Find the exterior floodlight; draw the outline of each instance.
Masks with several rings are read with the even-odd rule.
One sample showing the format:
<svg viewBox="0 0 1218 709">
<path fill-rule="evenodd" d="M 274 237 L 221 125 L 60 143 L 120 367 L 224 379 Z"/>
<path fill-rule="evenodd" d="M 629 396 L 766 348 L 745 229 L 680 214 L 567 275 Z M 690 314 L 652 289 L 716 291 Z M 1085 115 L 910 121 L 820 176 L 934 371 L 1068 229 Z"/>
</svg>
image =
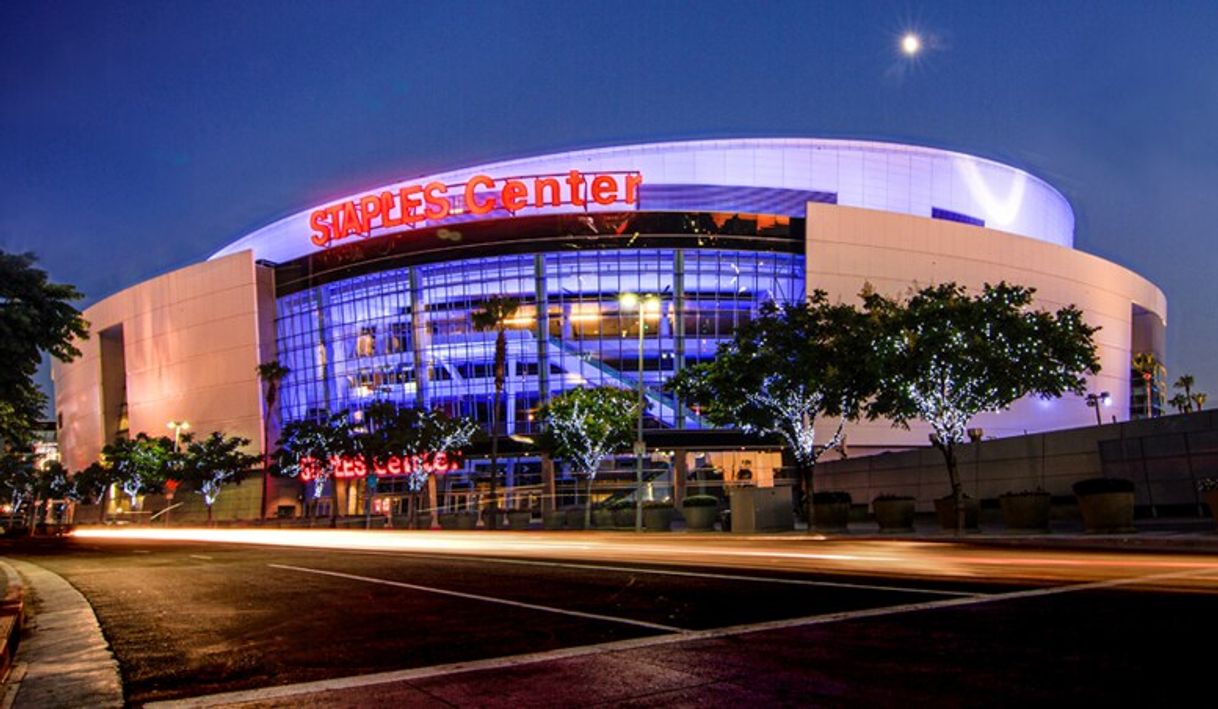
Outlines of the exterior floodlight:
<svg viewBox="0 0 1218 709">
<path fill-rule="evenodd" d="M 639 295 L 632 293 L 624 293 L 619 296 L 619 304 L 626 309 L 634 309 L 639 303 Z"/>
<path fill-rule="evenodd" d="M 914 56 L 920 52 L 922 44 L 920 39 L 916 34 L 908 33 L 902 37 L 900 45 L 903 53 L 908 56 Z"/>
</svg>

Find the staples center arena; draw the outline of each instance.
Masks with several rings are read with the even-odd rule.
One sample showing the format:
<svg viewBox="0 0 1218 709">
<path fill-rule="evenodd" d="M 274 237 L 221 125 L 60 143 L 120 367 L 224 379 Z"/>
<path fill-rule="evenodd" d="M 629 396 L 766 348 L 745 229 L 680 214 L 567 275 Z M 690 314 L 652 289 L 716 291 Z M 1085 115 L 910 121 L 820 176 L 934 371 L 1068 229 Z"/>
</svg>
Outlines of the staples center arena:
<svg viewBox="0 0 1218 709">
<path fill-rule="evenodd" d="M 275 358 L 290 368 L 269 421 L 272 442 L 281 423 L 344 410 L 357 419 L 367 403 L 387 400 L 491 421 L 495 334 L 475 330 L 470 318 L 490 296 L 511 295 L 523 304 L 508 323 L 507 377 L 503 403 L 504 483 L 552 495 L 567 474 L 528 446 L 538 407 L 563 389 L 595 385 L 637 388 L 639 312 L 619 304 L 621 293 L 656 294 L 643 309 L 642 367 L 647 399 L 648 465 L 660 485 L 665 473 L 714 465 L 729 479 L 748 466 L 757 485 L 769 485 L 782 460 L 777 446 L 710 428 L 697 411 L 663 391 L 662 384 L 680 369 L 705 360 L 767 301 L 795 302 L 817 287 L 842 300 L 853 299 L 866 281 L 882 292 L 898 294 L 913 286 L 954 280 L 971 287 L 1002 280 L 1035 287 L 1037 308 L 1078 305 L 1097 332 L 1102 371 L 1090 384 L 1111 396 L 1102 418 L 1128 419 L 1131 407 L 1130 353 L 1150 350 L 1163 358 L 1166 301 L 1158 287 L 1126 268 L 1073 248 L 1074 216 L 1068 201 L 1049 184 L 1019 169 L 956 152 L 888 143 L 808 139 L 743 139 L 646 144 L 574 151 L 482 165 L 378 186 L 300 211 L 239 238 L 204 261 L 149 280 L 106 298 L 85 311 L 94 332 L 75 363 L 53 365 L 63 462 L 76 471 L 95 461 L 104 443 L 125 432 L 166 433 L 166 422 L 186 420 L 200 434 L 216 430 L 264 443 L 264 390 L 254 368 Z M 1094 424 L 1097 412 L 1078 397 L 1021 400 L 1007 413 L 980 416 L 971 424 L 996 437 Z M 881 420 L 848 427 L 850 455 L 927 444 L 927 428 L 896 429 Z M 483 452 L 474 450 L 442 482 L 443 490 L 477 491 L 489 468 Z M 258 483 L 247 483 L 236 497 L 255 504 L 233 515 L 257 515 Z M 342 511 L 364 510 L 357 493 L 337 497 Z M 381 479 L 378 504 L 390 505 L 398 487 Z M 284 487 L 276 506 L 292 506 L 300 493 Z"/>
</svg>

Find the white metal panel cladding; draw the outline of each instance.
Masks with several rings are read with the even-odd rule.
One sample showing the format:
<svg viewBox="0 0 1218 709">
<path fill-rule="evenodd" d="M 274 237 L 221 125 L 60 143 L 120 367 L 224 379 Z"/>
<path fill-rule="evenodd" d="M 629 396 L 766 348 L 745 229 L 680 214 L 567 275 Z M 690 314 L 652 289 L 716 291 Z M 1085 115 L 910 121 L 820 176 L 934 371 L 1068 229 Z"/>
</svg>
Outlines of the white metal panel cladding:
<svg viewBox="0 0 1218 709">
<path fill-rule="evenodd" d="M 316 206 L 321 207 L 363 195 L 433 181 L 459 186 L 478 173 L 500 178 L 566 173 L 574 169 L 590 174 L 620 171 L 642 172 L 644 186 L 693 185 L 751 188 L 776 188 L 834 194 L 839 205 L 929 217 L 936 208 L 981 221 L 988 227 L 1067 247 L 1073 245 L 1074 216 L 1066 199 L 1049 184 L 1019 169 L 964 154 L 923 147 L 863 141 L 804 139 L 736 139 L 645 144 L 574 151 L 475 166 L 434 175 L 416 177 L 381 186 Z M 241 238 L 217 252 L 212 259 L 251 248 L 256 258 L 281 263 L 324 249 L 310 241 L 309 208 L 268 225 Z M 591 210 L 622 211 L 621 203 L 607 206 L 526 207 L 515 214 L 521 216 Z M 501 210 L 484 217 L 502 218 Z M 372 229 L 371 237 L 380 235 L 381 229 Z"/>
</svg>

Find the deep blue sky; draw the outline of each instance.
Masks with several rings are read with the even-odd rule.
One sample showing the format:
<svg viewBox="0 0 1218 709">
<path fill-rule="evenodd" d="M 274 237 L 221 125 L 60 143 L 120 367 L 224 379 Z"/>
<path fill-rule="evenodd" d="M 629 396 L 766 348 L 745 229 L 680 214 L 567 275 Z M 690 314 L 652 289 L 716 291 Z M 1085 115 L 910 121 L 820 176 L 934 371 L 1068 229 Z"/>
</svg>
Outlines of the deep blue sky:
<svg viewBox="0 0 1218 709">
<path fill-rule="evenodd" d="M 10 0 L 0 5 L 0 250 L 35 250 L 56 279 L 76 283 L 92 301 L 150 276 L 194 262 L 250 229 L 296 209 L 396 177 L 547 150 L 681 137 L 777 135 L 891 139 L 962 150 L 1023 166 L 1063 190 L 1078 214 L 1076 246 L 1135 269 L 1158 283 L 1169 296 L 1169 373 L 1194 372 L 1202 388 L 1218 396 L 1216 248 L 1218 217 L 1218 2 L 805 2 L 421 3 L 393 2 L 50 2 Z M 931 48 L 912 66 L 896 53 L 897 38 L 909 27 L 922 32 Z"/>
</svg>

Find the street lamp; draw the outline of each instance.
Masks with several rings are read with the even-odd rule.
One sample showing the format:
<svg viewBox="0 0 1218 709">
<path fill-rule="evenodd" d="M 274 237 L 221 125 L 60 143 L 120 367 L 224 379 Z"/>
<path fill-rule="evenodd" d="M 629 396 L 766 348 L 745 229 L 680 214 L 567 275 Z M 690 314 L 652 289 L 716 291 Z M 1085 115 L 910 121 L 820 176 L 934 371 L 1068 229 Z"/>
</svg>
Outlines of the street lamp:
<svg viewBox="0 0 1218 709">
<path fill-rule="evenodd" d="M 174 430 L 174 452 L 178 454 L 180 445 L 180 439 L 182 431 L 190 429 L 190 424 L 186 421 L 174 421 L 170 420 L 167 425 L 169 428 Z"/>
<path fill-rule="evenodd" d="M 648 304 L 660 302 L 657 295 L 640 295 L 633 293 L 624 293 L 619 296 L 619 305 L 624 311 L 637 308 L 639 324 L 638 333 L 638 415 L 636 440 L 633 447 L 633 452 L 636 459 L 636 501 L 635 532 L 641 532 L 643 527 L 642 504 L 643 469 L 643 457 L 647 451 L 643 437 L 645 402 L 644 361 L 645 310 Z"/>
<path fill-rule="evenodd" d="M 1098 394 L 1094 393 L 1088 393 L 1085 397 L 1085 404 L 1095 410 L 1098 426 L 1103 424 L 1100 407 L 1110 405 L 1111 399 L 1110 393 L 1105 391 Z"/>
</svg>

